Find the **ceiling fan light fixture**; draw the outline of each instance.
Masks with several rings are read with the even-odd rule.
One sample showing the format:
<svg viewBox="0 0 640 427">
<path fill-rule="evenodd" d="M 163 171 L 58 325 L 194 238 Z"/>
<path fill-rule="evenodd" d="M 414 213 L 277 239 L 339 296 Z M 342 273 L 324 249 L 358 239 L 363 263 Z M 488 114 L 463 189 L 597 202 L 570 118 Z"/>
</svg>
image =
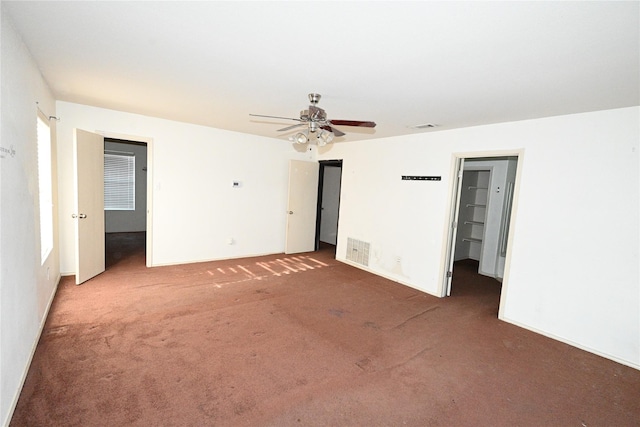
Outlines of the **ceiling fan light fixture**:
<svg viewBox="0 0 640 427">
<path fill-rule="evenodd" d="M 306 131 L 304 132 L 299 132 L 294 135 L 295 136 L 290 137 L 290 140 L 295 143 L 300 144 L 304 144 L 308 142 L 308 132 Z"/>
<path fill-rule="evenodd" d="M 323 129 L 319 132 L 318 137 L 318 144 L 319 146 L 323 146 L 327 144 L 332 142 L 335 136 L 332 132 Z"/>
</svg>

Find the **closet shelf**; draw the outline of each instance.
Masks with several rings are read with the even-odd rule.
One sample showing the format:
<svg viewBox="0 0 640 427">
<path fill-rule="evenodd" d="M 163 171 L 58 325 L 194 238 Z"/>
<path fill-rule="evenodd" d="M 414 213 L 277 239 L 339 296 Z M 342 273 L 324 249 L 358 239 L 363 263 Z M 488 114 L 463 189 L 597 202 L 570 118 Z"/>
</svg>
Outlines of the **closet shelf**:
<svg viewBox="0 0 640 427">
<path fill-rule="evenodd" d="M 468 189 L 471 190 L 488 190 L 488 187 L 469 186 L 468 185 Z"/>
<path fill-rule="evenodd" d="M 466 237 L 461 240 L 473 243 L 482 243 L 482 239 L 467 237 Z"/>
<path fill-rule="evenodd" d="M 484 222 L 478 221 L 464 221 L 464 224 L 479 225 L 484 225 Z"/>
<path fill-rule="evenodd" d="M 486 204 L 466 204 L 466 207 L 477 207 L 486 208 Z"/>
</svg>

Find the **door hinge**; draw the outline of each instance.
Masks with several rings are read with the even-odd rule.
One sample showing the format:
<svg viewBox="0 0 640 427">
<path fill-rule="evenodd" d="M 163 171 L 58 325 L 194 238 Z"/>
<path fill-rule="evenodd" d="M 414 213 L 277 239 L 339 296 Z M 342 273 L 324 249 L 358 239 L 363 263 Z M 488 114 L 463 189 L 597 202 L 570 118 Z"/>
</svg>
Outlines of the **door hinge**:
<svg viewBox="0 0 640 427">
<path fill-rule="evenodd" d="M 452 271 L 448 271 L 446 276 L 447 278 L 451 278 L 452 276 Z"/>
<path fill-rule="evenodd" d="M 457 221 L 453 221 L 452 224 L 452 228 L 455 229 L 456 229 L 458 224 Z"/>
</svg>

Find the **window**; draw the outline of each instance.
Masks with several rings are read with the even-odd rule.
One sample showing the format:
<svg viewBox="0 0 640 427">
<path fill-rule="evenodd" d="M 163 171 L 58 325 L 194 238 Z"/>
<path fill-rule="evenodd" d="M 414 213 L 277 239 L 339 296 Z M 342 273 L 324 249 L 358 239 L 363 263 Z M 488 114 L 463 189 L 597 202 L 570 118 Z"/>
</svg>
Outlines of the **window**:
<svg viewBox="0 0 640 427">
<path fill-rule="evenodd" d="M 126 153 L 106 151 L 104 157 L 104 210 L 135 210 L 135 156 L 131 153 Z"/>
<path fill-rule="evenodd" d="M 37 119 L 37 154 L 38 176 L 39 209 L 41 254 L 41 263 L 44 263 L 53 248 L 53 201 L 52 178 L 52 161 L 51 138 L 50 128 L 47 119 L 39 113 Z"/>
</svg>

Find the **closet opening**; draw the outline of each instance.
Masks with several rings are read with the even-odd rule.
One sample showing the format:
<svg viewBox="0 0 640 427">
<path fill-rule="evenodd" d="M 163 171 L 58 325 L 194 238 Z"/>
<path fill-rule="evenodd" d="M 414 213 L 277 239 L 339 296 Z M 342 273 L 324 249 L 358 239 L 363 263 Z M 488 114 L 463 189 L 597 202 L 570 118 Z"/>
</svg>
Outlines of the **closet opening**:
<svg viewBox="0 0 640 427">
<path fill-rule="evenodd" d="M 518 170 L 518 154 L 492 157 L 461 157 L 456 159 L 455 175 L 456 179 L 452 194 L 451 218 L 443 285 L 443 296 L 466 294 L 471 293 L 475 295 L 494 294 L 499 300 L 507 264 L 510 227 L 513 219 L 512 209 L 515 198 L 516 179 Z"/>
</svg>

